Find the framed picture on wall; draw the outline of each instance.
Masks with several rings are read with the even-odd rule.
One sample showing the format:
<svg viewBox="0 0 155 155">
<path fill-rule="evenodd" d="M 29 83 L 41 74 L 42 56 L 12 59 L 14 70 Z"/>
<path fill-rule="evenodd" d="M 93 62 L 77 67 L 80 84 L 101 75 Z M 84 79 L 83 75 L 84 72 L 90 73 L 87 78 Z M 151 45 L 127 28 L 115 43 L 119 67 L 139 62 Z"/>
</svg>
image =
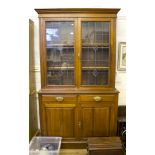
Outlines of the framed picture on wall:
<svg viewBox="0 0 155 155">
<path fill-rule="evenodd" d="M 117 68 L 118 66 L 118 71 L 126 71 L 126 42 L 121 42 L 119 43 L 118 56 L 118 65 Z"/>
</svg>

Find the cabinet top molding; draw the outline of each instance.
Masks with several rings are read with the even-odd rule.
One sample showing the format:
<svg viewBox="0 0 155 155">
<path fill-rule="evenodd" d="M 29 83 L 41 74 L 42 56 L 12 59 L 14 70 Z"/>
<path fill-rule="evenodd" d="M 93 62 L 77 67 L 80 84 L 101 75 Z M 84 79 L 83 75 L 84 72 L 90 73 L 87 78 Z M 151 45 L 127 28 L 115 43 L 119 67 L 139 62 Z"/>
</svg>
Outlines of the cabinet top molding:
<svg viewBox="0 0 155 155">
<path fill-rule="evenodd" d="M 35 11 L 39 14 L 55 14 L 64 13 L 62 14 L 67 13 L 65 14 L 71 13 L 72 15 L 72 13 L 76 14 L 79 13 L 77 14 L 81 13 L 79 14 L 84 13 L 86 13 L 93 14 L 91 13 L 96 14 L 117 14 L 119 12 L 120 8 L 55 8 L 49 9 L 51 8 L 48 8 L 44 9 L 35 9 Z"/>
</svg>

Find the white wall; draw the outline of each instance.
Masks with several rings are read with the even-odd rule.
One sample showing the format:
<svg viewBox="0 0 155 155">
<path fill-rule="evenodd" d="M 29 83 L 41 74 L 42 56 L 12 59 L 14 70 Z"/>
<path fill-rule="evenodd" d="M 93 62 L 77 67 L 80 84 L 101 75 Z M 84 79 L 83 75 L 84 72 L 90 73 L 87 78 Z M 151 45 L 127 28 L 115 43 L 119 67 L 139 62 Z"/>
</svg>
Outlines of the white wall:
<svg viewBox="0 0 155 155">
<path fill-rule="evenodd" d="M 117 66 L 118 60 L 117 62 L 118 56 L 118 46 L 119 42 L 126 42 L 126 17 L 124 16 L 118 16 L 117 21 L 117 27 L 116 31 L 117 29 L 116 34 L 117 32 L 116 39 L 116 88 L 120 91 L 119 98 L 119 103 L 117 104 L 122 105 L 126 105 L 126 72 L 124 71 L 117 71 Z"/>
</svg>

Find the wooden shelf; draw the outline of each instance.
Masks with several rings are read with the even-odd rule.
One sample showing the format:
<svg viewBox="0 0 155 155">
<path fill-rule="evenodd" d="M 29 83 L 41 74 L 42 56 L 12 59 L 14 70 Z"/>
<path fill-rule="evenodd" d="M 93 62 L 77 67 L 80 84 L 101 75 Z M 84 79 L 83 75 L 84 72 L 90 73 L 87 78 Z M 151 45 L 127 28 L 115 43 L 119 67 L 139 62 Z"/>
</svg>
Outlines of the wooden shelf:
<svg viewBox="0 0 155 155">
<path fill-rule="evenodd" d="M 98 47 L 94 46 L 84 46 L 81 48 L 85 49 L 84 48 L 88 49 L 89 48 L 93 49 L 94 48 L 98 48 L 102 49 L 100 48 L 105 49 L 109 49 L 109 46 L 104 47 L 106 46 L 102 47 L 96 46 Z"/>
<path fill-rule="evenodd" d="M 64 61 L 61 60 L 56 61 L 58 60 L 56 60 L 46 59 L 47 62 L 59 63 L 63 63 Z M 66 62 L 74 63 L 73 62 L 75 61 L 66 60 L 65 61 Z"/>
<path fill-rule="evenodd" d="M 100 70 L 108 70 L 110 68 L 108 67 L 82 67 L 82 70 L 95 70 L 93 69 Z"/>
<path fill-rule="evenodd" d="M 82 47 L 109 47 L 110 44 L 108 43 L 96 43 L 90 44 L 92 43 L 84 43 L 83 42 Z"/>
<path fill-rule="evenodd" d="M 48 67 L 48 70 L 74 70 L 74 67 Z"/>
<path fill-rule="evenodd" d="M 48 48 L 53 48 L 57 47 L 62 48 L 74 48 L 74 44 L 70 45 L 71 44 L 49 44 L 45 47 Z"/>
<path fill-rule="evenodd" d="M 91 62 L 95 63 L 95 61 L 98 62 L 108 62 L 108 60 L 94 60 L 96 61 L 92 60 L 80 60 L 83 62 Z"/>
<path fill-rule="evenodd" d="M 63 61 L 59 60 L 61 61 L 57 60 L 59 61 L 56 60 L 46 59 L 47 62 L 60 63 Z"/>
</svg>

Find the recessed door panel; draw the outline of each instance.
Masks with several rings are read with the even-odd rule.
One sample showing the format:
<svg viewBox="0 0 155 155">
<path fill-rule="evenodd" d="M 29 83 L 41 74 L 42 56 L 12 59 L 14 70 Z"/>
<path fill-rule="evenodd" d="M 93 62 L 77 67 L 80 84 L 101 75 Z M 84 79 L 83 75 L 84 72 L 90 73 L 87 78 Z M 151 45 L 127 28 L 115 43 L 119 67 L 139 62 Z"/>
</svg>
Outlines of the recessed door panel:
<svg viewBox="0 0 155 155">
<path fill-rule="evenodd" d="M 82 107 L 82 120 L 81 118 L 82 126 L 82 137 L 89 137 L 91 136 L 96 137 L 109 136 L 110 118 L 110 107 Z"/>
<path fill-rule="evenodd" d="M 73 137 L 75 136 L 74 132 L 75 128 L 74 126 L 75 124 L 75 112 L 74 108 L 46 108 L 46 121 L 47 135 L 50 136 L 56 136 L 69 137 Z"/>
</svg>

